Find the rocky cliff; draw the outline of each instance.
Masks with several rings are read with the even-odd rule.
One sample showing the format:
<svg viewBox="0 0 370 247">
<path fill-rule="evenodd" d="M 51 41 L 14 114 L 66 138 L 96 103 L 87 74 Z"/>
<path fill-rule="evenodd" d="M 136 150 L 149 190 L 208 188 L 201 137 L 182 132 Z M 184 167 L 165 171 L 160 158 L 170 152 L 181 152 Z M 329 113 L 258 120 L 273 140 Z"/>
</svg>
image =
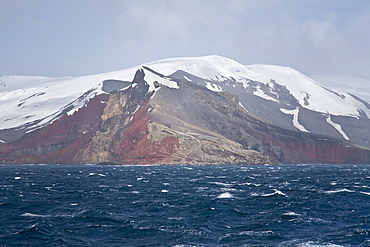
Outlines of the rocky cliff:
<svg viewBox="0 0 370 247">
<path fill-rule="evenodd" d="M 169 78 L 180 87 L 176 88 L 166 86 L 157 81 L 148 81 L 146 75 L 154 72 L 144 67 L 137 71 L 130 86 L 123 89 L 118 87 L 110 92 L 97 95 L 89 100 L 88 104 L 71 115 L 65 115 L 45 127 L 32 132 L 13 142 L 0 144 L 0 163 L 10 164 L 29 163 L 101 163 L 138 164 L 255 164 L 278 163 L 368 163 L 370 159 L 370 151 L 364 148 L 354 146 L 347 143 L 320 135 L 301 132 L 282 128 L 252 114 L 240 106 L 238 96 L 225 91 L 215 92 L 199 85 L 179 78 Z M 161 79 L 164 75 L 156 74 Z"/>
</svg>

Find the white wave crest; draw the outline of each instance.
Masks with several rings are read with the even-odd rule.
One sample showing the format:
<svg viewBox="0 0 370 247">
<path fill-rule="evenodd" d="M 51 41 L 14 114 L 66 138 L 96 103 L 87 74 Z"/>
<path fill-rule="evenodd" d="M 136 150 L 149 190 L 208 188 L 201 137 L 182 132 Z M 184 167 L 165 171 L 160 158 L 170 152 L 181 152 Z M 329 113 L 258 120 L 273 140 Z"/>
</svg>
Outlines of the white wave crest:
<svg viewBox="0 0 370 247">
<path fill-rule="evenodd" d="M 300 244 L 298 247 L 341 247 L 343 246 L 329 243 L 323 243 L 308 241 L 310 242 Z"/>
<path fill-rule="evenodd" d="M 302 215 L 294 212 L 288 212 L 283 214 L 285 216 L 300 216 Z"/>
<path fill-rule="evenodd" d="M 267 197 L 277 195 L 281 195 L 287 197 L 289 197 L 287 195 L 280 191 L 276 189 L 274 189 L 274 192 L 269 194 L 264 194 L 260 196 Z"/>
<path fill-rule="evenodd" d="M 230 198 L 234 198 L 234 197 L 231 193 L 227 192 L 223 193 L 217 196 L 217 198 L 222 199 Z"/>
<path fill-rule="evenodd" d="M 347 192 L 352 193 L 356 191 L 345 189 L 336 189 L 338 190 L 326 191 L 323 193 L 330 194 L 331 194 L 343 192 Z"/>
<path fill-rule="evenodd" d="M 30 213 L 24 213 L 20 216 L 27 217 L 51 217 L 48 215 L 42 215 Z"/>
<path fill-rule="evenodd" d="M 234 184 L 226 183 L 218 182 L 211 182 L 211 184 L 215 184 L 219 186 L 228 187 L 236 185 Z"/>
</svg>

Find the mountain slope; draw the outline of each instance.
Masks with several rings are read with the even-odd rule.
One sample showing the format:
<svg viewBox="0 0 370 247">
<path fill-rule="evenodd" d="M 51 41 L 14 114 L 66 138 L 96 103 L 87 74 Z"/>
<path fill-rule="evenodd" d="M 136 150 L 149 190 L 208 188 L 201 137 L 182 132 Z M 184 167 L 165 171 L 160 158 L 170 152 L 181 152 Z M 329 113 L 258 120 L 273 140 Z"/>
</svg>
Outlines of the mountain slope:
<svg viewBox="0 0 370 247">
<path fill-rule="evenodd" d="M 369 88 L 370 84 L 370 79 L 362 76 L 340 75 L 341 76 L 335 75 L 315 75 L 310 77 L 316 81 L 327 87 L 337 91 L 346 92 L 357 96 L 369 103 L 370 103 L 370 92 Z"/>
<path fill-rule="evenodd" d="M 4 125 L 0 126 L 0 158 L 0 163 L 92 163 L 109 162 L 130 164 L 179 163 L 213 164 L 268 163 L 365 163 L 369 161 L 369 150 L 358 145 L 366 146 L 369 135 L 369 107 L 365 102 L 348 94 L 331 91 L 291 68 L 264 65 L 244 66 L 232 60 L 217 56 L 209 56 L 198 58 L 168 59 L 146 64 L 142 66 L 114 72 L 77 78 L 30 78 L 2 77 L 3 86 L 0 96 L 0 100 L 9 109 L 0 115 Z"/>
</svg>

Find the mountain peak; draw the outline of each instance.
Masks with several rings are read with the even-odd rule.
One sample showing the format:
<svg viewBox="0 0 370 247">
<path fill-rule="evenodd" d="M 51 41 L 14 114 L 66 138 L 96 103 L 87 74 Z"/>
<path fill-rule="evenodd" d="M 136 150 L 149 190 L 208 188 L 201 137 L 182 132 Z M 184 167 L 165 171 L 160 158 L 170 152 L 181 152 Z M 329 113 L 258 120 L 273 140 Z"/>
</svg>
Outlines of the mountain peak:
<svg viewBox="0 0 370 247">
<path fill-rule="evenodd" d="M 20 142 L 26 138 L 41 135 L 44 131 L 55 128 L 63 123 L 74 124 L 72 119 L 87 118 L 73 128 L 81 128 L 77 134 L 86 145 L 94 140 L 100 143 L 109 143 L 104 138 L 118 139 L 125 135 L 134 142 L 142 140 L 141 150 L 146 152 L 144 145 L 151 145 L 156 155 L 162 150 L 158 143 L 167 145 L 164 152 L 168 155 L 180 155 L 183 160 L 186 150 L 200 143 L 204 146 L 191 153 L 198 159 L 205 150 L 221 155 L 219 148 L 231 151 L 222 160 L 236 163 L 247 160 L 238 157 L 244 154 L 262 161 L 264 155 L 273 156 L 275 161 L 287 162 L 295 153 L 282 154 L 298 142 L 305 142 L 303 150 L 296 150 L 313 162 L 318 159 L 320 150 L 309 145 L 320 145 L 318 140 L 328 140 L 328 143 L 346 143 L 370 147 L 370 111 L 369 104 L 350 94 L 328 89 L 315 81 L 292 68 L 273 65 L 243 65 L 231 59 L 215 55 L 196 58 L 192 57 L 165 59 L 114 72 L 74 78 L 18 77 L 1 77 L 0 101 L 4 108 L 0 113 L 0 143 Z M 290 140 L 289 145 L 277 135 L 284 132 L 284 137 Z M 59 147 L 65 146 L 74 141 L 67 138 Z M 125 141 L 125 153 L 134 144 Z M 89 116 L 83 114 L 92 114 L 93 128 L 88 124 Z M 276 146 L 271 147 L 268 143 L 273 137 Z M 91 133 L 88 140 L 83 136 L 86 132 Z M 264 132 L 259 129 L 259 124 L 264 124 Z M 124 151 L 113 154 L 124 156 Z M 252 150 L 260 153 L 247 152 L 243 149 Z M 335 145 L 335 147 L 344 152 L 343 148 Z M 114 157 L 105 153 L 104 157 Z M 220 156 L 212 156 L 212 161 Z M 89 146 L 93 151 L 96 146 Z M 346 152 L 341 158 L 346 159 Z M 108 132 L 112 129 L 119 132 Z M 95 136 L 98 130 L 100 136 Z M 271 132 L 272 137 L 267 136 Z"/>
</svg>

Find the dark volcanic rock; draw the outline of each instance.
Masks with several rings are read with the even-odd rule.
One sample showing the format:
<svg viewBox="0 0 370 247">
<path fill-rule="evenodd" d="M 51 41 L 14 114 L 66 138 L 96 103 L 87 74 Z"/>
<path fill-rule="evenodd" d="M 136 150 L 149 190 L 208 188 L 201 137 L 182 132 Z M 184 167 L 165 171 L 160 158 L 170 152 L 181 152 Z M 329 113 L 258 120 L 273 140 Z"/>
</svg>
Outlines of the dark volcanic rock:
<svg viewBox="0 0 370 247">
<path fill-rule="evenodd" d="M 176 78 L 181 89 L 171 89 L 156 82 L 156 92 L 149 90 L 149 85 L 145 78 L 145 73 L 153 73 L 148 69 L 141 69 L 136 72 L 131 86 L 126 89 L 96 96 L 71 116 L 65 115 L 56 121 L 13 142 L 0 144 L 0 163 L 12 164 L 27 163 L 54 163 L 145 164 L 239 164 L 290 163 L 368 163 L 370 159 L 370 151 L 359 147 L 350 146 L 349 144 L 320 135 L 315 135 L 282 128 L 252 114 L 242 108 L 236 95 L 226 92 L 213 92 L 200 85 Z M 119 86 L 120 81 L 110 81 L 112 87 Z"/>
<path fill-rule="evenodd" d="M 112 79 L 108 80 L 103 81 L 103 83 L 102 90 L 107 93 L 110 93 L 117 90 L 120 90 L 131 85 L 132 82 L 116 80 Z"/>
<path fill-rule="evenodd" d="M 242 145 L 245 150 L 255 150 L 269 156 L 270 160 L 275 163 L 365 163 L 369 162 L 369 150 L 350 146 L 346 143 L 323 136 L 301 132 L 288 130 L 274 125 L 247 112 L 238 105 L 239 101 L 236 96 L 227 92 L 221 92 L 217 93 L 197 87 L 189 83 L 185 83 L 180 86 L 183 91 L 164 88 L 156 96 L 151 102 L 156 103 L 161 106 L 161 110 L 165 109 L 166 113 L 162 113 L 160 118 L 155 115 L 153 117 L 158 122 L 162 122 L 165 126 L 169 126 L 176 130 L 186 129 L 192 131 L 189 125 L 200 127 L 204 130 L 211 131 L 236 142 Z"/>
</svg>

